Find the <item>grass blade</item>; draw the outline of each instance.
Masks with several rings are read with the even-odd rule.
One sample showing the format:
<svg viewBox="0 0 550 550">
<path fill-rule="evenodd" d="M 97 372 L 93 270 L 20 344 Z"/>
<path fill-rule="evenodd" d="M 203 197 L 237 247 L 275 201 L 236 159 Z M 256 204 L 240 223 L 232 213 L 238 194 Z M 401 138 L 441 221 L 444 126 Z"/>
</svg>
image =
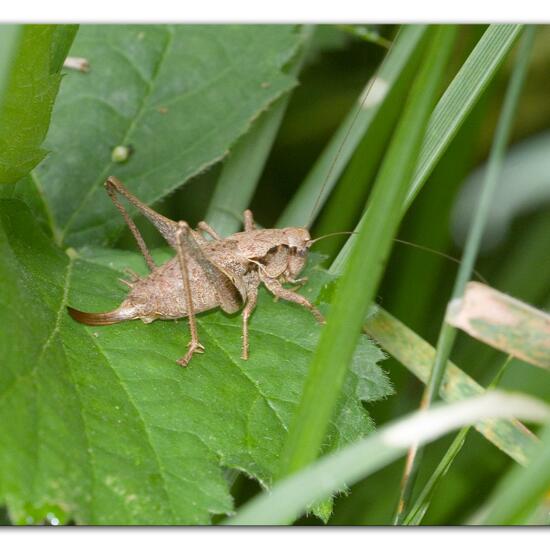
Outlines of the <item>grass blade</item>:
<svg viewBox="0 0 550 550">
<path fill-rule="evenodd" d="M 376 44 L 384 48 L 388 49 L 392 46 L 392 42 L 381 36 L 376 30 L 365 25 L 359 25 L 339 24 L 338 28 L 362 40 Z"/>
<path fill-rule="evenodd" d="M 433 365 L 435 351 L 432 346 L 382 308 L 378 308 L 376 313 L 368 318 L 363 326 L 363 330 L 381 345 L 385 350 L 402 364 L 424 384 L 428 382 Z M 524 465 L 528 463 L 537 445 L 537 438 L 522 424 L 516 420 L 508 421 L 496 421 L 488 420 L 475 425 L 476 430 L 494 445 L 519 463 Z M 448 402 L 458 401 L 476 395 L 480 395 L 486 392 L 484 388 L 450 361 L 448 360 L 443 383 L 440 390 L 441 397 Z"/>
<path fill-rule="evenodd" d="M 420 40 L 398 76 L 388 89 L 383 101 L 378 105 L 372 107 L 372 117 L 351 159 L 322 211 L 314 229 L 315 235 L 325 235 L 337 231 L 351 230 L 360 218 L 370 190 L 386 151 L 397 121 L 402 111 L 414 79 L 417 73 L 425 40 Z M 322 241 L 318 244 L 318 251 L 328 256 L 328 266 L 345 242 L 346 236 L 336 236 Z M 379 72 L 384 73 L 384 64 Z M 392 61 L 388 58 L 388 64 Z"/>
<path fill-rule="evenodd" d="M 366 311 L 373 299 L 400 220 L 395 211 L 395 205 L 400 205 L 409 187 L 421 142 L 437 93 L 447 60 L 451 52 L 456 32 L 454 26 L 440 26 L 430 29 L 430 41 L 422 67 L 415 81 L 402 118 L 397 128 L 373 189 L 371 201 L 346 270 L 335 292 L 327 322 L 310 365 L 302 396 L 282 454 L 280 472 L 283 476 L 300 469 L 316 457 L 320 448 L 349 363 L 352 357 Z"/>
<path fill-rule="evenodd" d="M 439 101 L 431 117 L 420 153 L 417 168 L 404 204 L 404 211 L 408 208 L 422 187 L 461 126 L 495 75 L 515 41 L 522 27 L 521 25 L 490 25 Z M 348 256 L 355 237 L 351 236 L 330 268 L 333 273 L 340 273 Z"/>
<path fill-rule="evenodd" d="M 269 493 L 263 493 L 242 506 L 236 516 L 226 522 L 235 525 L 266 525 L 289 524 L 300 516 L 313 502 L 326 498 L 387 465 L 404 454 L 408 445 L 415 440 L 426 443 L 456 428 L 480 421 L 484 418 L 493 418 L 517 416 L 536 421 L 550 421 L 550 407 L 532 398 L 494 391 L 480 397 L 475 397 L 450 405 L 439 406 L 429 411 L 415 412 L 340 450 L 317 460 L 314 464 L 276 484 Z"/>
<path fill-rule="evenodd" d="M 474 338 L 529 363 L 550 370 L 550 315 L 527 304 L 483 284 L 471 281 L 467 284 L 463 296 L 450 303 L 447 311 L 446 322 L 455 327 L 461 329 Z"/>
<path fill-rule="evenodd" d="M 240 139 L 225 162 L 214 191 L 205 219 L 223 236 L 229 235 L 238 231 L 242 224 L 242 212 L 249 205 L 266 162 L 287 107 L 292 93 L 289 93 L 277 100 L 269 110 L 261 115 L 254 123 L 250 131 Z M 313 29 L 309 26 L 304 26 L 300 31 L 302 35 L 298 53 L 290 64 L 288 73 L 295 76 L 299 73 L 304 61 Z"/>
<path fill-rule="evenodd" d="M 468 236 L 462 262 L 459 267 L 450 301 L 460 299 L 464 294 L 467 283 L 471 277 L 491 204 L 494 197 L 513 121 L 525 77 L 535 36 L 535 27 L 527 27 L 521 42 L 516 62 L 505 97 L 503 106 L 496 130 L 489 160 L 489 164 L 480 202 Z M 456 337 L 457 329 L 444 321 L 439 334 L 433 367 L 420 404 L 421 410 L 430 407 L 438 395 L 452 348 Z M 405 468 L 401 496 L 396 515 L 396 523 L 400 523 L 403 519 L 411 495 L 422 454 L 417 447 L 413 447 L 410 451 Z"/>
<path fill-rule="evenodd" d="M 415 175 L 405 203 L 405 210 L 409 207 L 446 149 L 490 82 L 495 76 L 522 29 L 523 25 L 501 24 L 490 25 L 445 92 L 435 109 L 426 133 Z"/>
<path fill-rule="evenodd" d="M 404 525 L 420 525 L 421 522 L 430 504 L 433 495 L 436 489 L 462 448 L 467 436 L 471 429 L 471 425 L 461 429 L 451 444 L 440 462 L 432 473 L 429 479 L 423 488 L 407 516 L 403 522 Z M 489 389 L 495 389 L 510 363 L 511 355 L 506 360 L 494 379 L 489 386 Z"/>
<path fill-rule="evenodd" d="M 486 234 L 484 234 L 483 245 L 487 251 L 492 250 L 510 236 L 510 231 L 515 220 L 536 210 L 537 205 L 550 203 L 550 187 L 547 176 L 550 171 L 550 158 L 548 154 L 550 147 L 550 129 L 535 134 L 512 145 L 508 150 L 499 182 L 499 201 L 492 205 Z M 453 207 L 452 218 L 452 232 L 456 241 L 462 245 L 465 241 L 467 230 L 471 223 L 486 170 L 486 165 L 482 164 L 468 174 Z"/>
<path fill-rule="evenodd" d="M 439 483 L 450 467 L 452 463 L 462 448 L 468 434 L 472 428 L 468 426 L 461 429 L 447 450 L 444 456 L 431 475 L 428 481 L 422 490 L 407 516 L 403 521 L 403 525 L 419 525 L 427 512 L 432 496 Z"/>
<path fill-rule="evenodd" d="M 490 155 L 489 164 L 482 194 L 479 205 L 468 236 L 462 262 L 459 267 L 451 299 L 460 299 L 464 294 L 467 283 L 471 277 L 491 204 L 493 200 L 506 151 L 506 147 L 511 131 L 513 121 L 527 69 L 535 34 L 535 27 L 528 27 L 522 40 L 515 67 L 509 84 Z M 446 352 L 441 360 L 435 362 L 434 368 L 431 397 L 435 395 L 442 379 L 444 372 L 438 372 L 439 364 L 445 365 L 449 352 Z M 457 331 L 449 327 L 450 332 Z"/>
<path fill-rule="evenodd" d="M 277 222 L 277 227 L 306 226 L 319 212 L 351 158 L 364 135 L 377 115 L 387 102 L 390 92 L 400 79 L 403 70 L 418 52 L 428 29 L 422 25 L 403 26 L 392 47 L 382 63 L 374 84 L 369 81 L 357 101 L 340 126 Z M 366 105 L 361 105 L 369 88 L 372 102 L 367 100 Z"/>
<path fill-rule="evenodd" d="M 542 445 L 527 468 L 516 465 L 512 471 L 506 476 L 490 498 L 487 506 L 488 512 L 480 523 L 487 525 L 519 525 L 524 524 L 536 506 L 543 498 L 550 488 L 550 426 L 546 426 L 541 436 Z"/>
</svg>

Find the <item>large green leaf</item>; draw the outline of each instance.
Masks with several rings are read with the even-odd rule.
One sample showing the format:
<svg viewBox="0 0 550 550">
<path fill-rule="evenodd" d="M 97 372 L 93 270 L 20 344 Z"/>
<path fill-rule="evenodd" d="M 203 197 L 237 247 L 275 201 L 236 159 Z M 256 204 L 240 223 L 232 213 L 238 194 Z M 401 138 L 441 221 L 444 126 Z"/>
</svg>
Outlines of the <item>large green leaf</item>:
<svg viewBox="0 0 550 550">
<path fill-rule="evenodd" d="M 67 255 L 42 232 L 25 205 L 19 200 L 1 200 L 0 205 L 0 277 L 3 285 L 0 297 L 0 425 L 0 500 L 6 501 L 13 519 L 19 522 L 60 510 L 79 523 L 207 523 L 213 514 L 231 513 L 232 503 L 222 467 L 236 468 L 269 486 L 278 466 L 279 454 L 301 392 L 311 354 L 320 331 L 310 313 L 293 304 L 275 301 L 263 291 L 251 323 L 251 360 L 240 360 L 241 336 L 240 317 L 211 312 L 199 316 L 198 327 L 206 352 L 194 358 L 185 370 L 174 362 L 183 354 L 188 338 L 187 323 L 161 322 L 146 325 L 138 321 L 105 327 L 87 327 L 74 322 L 66 312 L 66 304 L 94 312 L 115 307 L 126 293 L 118 281 L 123 265 L 143 273 L 144 261 L 135 253 L 103 249 L 88 249 Z M 364 336 L 359 346 L 352 371 L 348 375 L 325 446 L 327 451 L 357 439 L 372 430 L 372 422 L 360 401 L 382 398 L 391 391 L 388 380 L 376 363 L 383 355 Z M 312 299 L 332 277 L 318 267 L 311 266 L 305 293 Z M 165 251 L 156 259 L 167 259 Z"/>
<path fill-rule="evenodd" d="M 60 70 L 77 28 L 73 25 L 27 25 L 25 26 L 5 26 L 0 30 L 2 54 L 0 72 L 0 183 L 14 183 L 29 173 L 46 156 L 46 150 L 40 147 L 47 133 L 53 106 L 61 79 Z"/>
<path fill-rule="evenodd" d="M 116 175 L 145 202 L 153 203 L 227 154 L 228 150 L 249 127 L 252 121 L 275 100 L 295 84 L 295 79 L 281 70 L 294 54 L 300 40 L 298 30 L 291 26 L 126 26 L 82 26 L 71 51 L 71 55 L 87 58 L 91 68 L 87 74 L 73 72 L 64 79 L 54 112 L 46 146 L 53 152 L 38 168 L 36 173 L 52 210 L 60 241 L 74 246 L 104 242 L 115 235 L 122 226 L 122 220 L 112 216 L 112 207 L 101 186 L 108 175 Z M 115 146 L 125 146 L 132 152 L 125 163 L 111 159 Z"/>
</svg>

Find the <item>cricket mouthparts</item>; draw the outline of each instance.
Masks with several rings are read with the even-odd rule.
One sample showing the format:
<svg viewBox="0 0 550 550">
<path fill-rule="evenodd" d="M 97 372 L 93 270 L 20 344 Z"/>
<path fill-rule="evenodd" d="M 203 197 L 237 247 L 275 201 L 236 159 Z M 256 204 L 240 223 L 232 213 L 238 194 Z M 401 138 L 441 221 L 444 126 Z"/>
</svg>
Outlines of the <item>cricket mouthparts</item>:
<svg viewBox="0 0 550 550">
<path fill-rule="evenodd" d="M 75 320 L 86 325 L 97 326 L 108 325 L 135 318 L 134 312 L 130 309 L 126 308 L 118 308 L 112 311 L 100 313 L 92 313 L 80 311 L 69 306 L 67 306 L 68 314 Z"/>
</svg>

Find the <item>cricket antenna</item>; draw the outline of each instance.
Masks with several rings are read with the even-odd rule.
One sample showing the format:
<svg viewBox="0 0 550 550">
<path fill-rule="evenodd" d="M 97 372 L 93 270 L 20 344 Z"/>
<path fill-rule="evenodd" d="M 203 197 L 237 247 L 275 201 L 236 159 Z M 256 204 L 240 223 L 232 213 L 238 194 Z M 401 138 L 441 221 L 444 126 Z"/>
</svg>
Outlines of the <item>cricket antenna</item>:
<svg viewBox="0 0 550 550">
<path fill-rule="evenodd" d="M 410 246 L 426 252 L 429 252 L 449 260 L 457 264 L 461 264 L 461 260 L 457 258 L 432 248 L 408 241 L 396 238 L 395 237 L 394 242 Z M 359 234 L 355 231 L 342 231 L 338 232 L 333 232 L 308 241 L 308 246 L 311 246 L 315 243 L 325 238 L 333 236 Z M 474 269 L 473 273 L 482 283 L 489 285 L 488 281 L 483 276 L 481 273 Z"/>
<path fill-rule="evenodd" d="M 345 235 L 358 234 L 357 232 L 353 231 L 339 231 L 341 232 L 336 232 L 330 233 L 308 241 L 308 246 L 310 246 L 319 241 L 325 238 L 333 236 L 341 235 Z"/>
<path fill-rule="evenodd" d="M 447 254 L 431 248 L 408 241 L 395 238 L 394 241 L 400 244 L 404 244 L 418 249 L 427 252 L 429 252 L 447 259 L 457 264 L 461 264 L 461 260 L 457 258 Z M 485 284 L 490 286 L 488 281 L 478 271 L 474 269 L 473 273 L 479 280 Z"/>
</svg>

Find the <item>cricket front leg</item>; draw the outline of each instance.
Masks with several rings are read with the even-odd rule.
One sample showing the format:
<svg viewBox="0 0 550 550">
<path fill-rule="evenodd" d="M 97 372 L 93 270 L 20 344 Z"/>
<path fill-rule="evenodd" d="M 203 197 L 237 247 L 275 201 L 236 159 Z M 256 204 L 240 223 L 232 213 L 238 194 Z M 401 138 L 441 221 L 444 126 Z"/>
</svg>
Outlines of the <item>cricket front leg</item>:
<svg viewBox="0 0 550 550">
<path fill-rule="evenodd" d="M 199 342 L 192 296 L 192 292 L 189 275 L 187 256 L 187 248 L 186 244 L 189 232 L 189 226 L 184 222 L 179 222 L 176 234 L 177 240 L 176 250 L 183 281 L 183 286 L 191 336 L 191 340 L 188 345 L 188 350 L 184 357 L 180 358 L 177 362 L 182 366 L 187 366 L 194 353 L 204 353 L 204 346 Z"/>
<path fill-rule="evenodd" d="M 298 304 L 311 311 L 311 312 L 319 323 L 324 324 L 325 320 L 320 311 L 303 296 L 291 290 L 284 288 L 278 280 L 269 277 L 261 276 L 262 281 L 266 287 L 275 297 Z"/>
</svg>

